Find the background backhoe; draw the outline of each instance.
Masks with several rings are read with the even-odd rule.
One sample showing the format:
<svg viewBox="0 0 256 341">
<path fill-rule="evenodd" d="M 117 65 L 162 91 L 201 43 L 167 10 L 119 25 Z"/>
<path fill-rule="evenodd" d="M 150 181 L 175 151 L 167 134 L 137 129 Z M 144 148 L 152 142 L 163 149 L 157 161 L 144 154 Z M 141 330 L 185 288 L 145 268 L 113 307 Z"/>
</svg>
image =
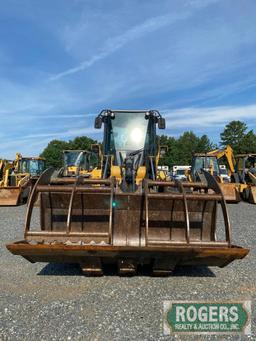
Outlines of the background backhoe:
<svg viewBox="0 0 256 341">
<path fill-rule="evenodd" d="M 234 155 L 232 147 L 228 145 L 223 149 L 217 149 L 207 153 L 209 155 L 217 158 L 219 162 L 224 161 L 227 167 L 228 173 L 231 179 L 231 184 L 229 190 L 227 185 L 220 185 L 223 191 L 225 196 L 231 195 L 238 192 L 243 200 L 256 204 L 256 154 L 244 154 Z"/>
</svg>

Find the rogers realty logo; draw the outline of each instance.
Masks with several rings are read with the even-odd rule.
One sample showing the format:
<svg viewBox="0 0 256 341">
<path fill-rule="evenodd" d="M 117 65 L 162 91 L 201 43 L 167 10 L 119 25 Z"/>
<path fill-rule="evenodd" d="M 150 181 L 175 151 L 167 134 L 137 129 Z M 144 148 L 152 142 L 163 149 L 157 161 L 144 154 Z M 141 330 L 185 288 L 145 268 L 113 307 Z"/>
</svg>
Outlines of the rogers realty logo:
<svg viewBox="0 0 256 341">
<path fill-rule="evenodd" d="M 195 302 L 181 301 L 183 302 L 164 301 L 164 318 L 163 329 L 164 335 L 169 335 L 172 333 L 189 333 L 193 334 L 200 333 L 210 334 L 231 333 L 243 333 L 247 335 L 251 332 L 251 301 L 237 302 Z"/>
</svg>

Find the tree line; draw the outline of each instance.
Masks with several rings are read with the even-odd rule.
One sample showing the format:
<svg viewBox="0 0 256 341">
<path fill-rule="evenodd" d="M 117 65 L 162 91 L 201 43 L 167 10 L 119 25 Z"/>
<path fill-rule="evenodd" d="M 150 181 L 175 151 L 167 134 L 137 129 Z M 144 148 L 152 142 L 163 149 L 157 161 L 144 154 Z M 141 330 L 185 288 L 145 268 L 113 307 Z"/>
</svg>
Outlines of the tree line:
<svg viewBox="0 0 256 341">
<path fill-rule="evenodd" d="M 219 148 L 216 144 L 211 141 L 207 135 L 203 135 L 199 137 L 191 131 L 187 131 L 177 138 L 171 136 L 161 135 L 160 138 L 160 144 L 169 147 L 165 155 L 161 160 L 161 164 L 165 164 L 171 167 L 174 165 L 188 165 L 191 163 L 192 155 L 195 153 L 204 153 L 214 149 Z M 256 135 L 253 130 L 248 130 L 246 123 L 234 120 L 227 124 L 224 129 L 220 134 L 220 142 L 219 147 L 230 145 L 233 149 L 235 154 L 246 153 L 256 153 Z M 82 149 L 89 150 L 91 145 L 98 142 L 86 136 L 81 136 L 69 141 L 55 140 L 50 141 L 46 148 L 43 151 L 40 156 L 46 158 L 46 167 L 52 166 L 56 168 L 62 167 L 63 159 L 63 150 L 69 150 Z"/>
</svg>

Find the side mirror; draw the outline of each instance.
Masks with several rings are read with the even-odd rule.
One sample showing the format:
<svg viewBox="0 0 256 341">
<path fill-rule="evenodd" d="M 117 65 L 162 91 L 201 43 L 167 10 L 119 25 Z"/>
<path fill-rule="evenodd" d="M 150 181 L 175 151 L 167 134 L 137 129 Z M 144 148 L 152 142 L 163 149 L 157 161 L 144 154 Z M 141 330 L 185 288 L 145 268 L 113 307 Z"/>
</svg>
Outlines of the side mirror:
<svg viewBox="0 0 256 341">
<path fill-rule="evenodd" d="M 95 129 L 101 129 L 102 125 L 102 118 L 98 116 L 95 118 L 95 122 L 94 125 Z"/>
<path fill-rule="evenodd" d="M 159 118 L 158 119 L 158 128 L 161 129 L 165 129 L 166 128 L 165 119 L 161 117 Z"/>
</svg>

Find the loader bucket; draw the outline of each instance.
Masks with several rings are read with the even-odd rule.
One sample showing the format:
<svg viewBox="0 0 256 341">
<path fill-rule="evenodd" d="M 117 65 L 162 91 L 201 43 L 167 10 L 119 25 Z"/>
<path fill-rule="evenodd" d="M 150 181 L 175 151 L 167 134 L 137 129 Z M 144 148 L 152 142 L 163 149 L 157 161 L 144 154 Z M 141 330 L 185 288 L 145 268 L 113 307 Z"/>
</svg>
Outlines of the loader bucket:
<svg viewBox="0 0 256 341">
<path fill-rule="evenodd" d="M 63 179 L 48 183 L 52 172 L 48 170 L 41 177 L 34 188 L 29 201 L 25 227 L 25 240 L 7 245 L 7 247 L 13 254 L 20 255 L 31 262 L 56 262 L 79 263 L 84 273 L 91 275 L 102 275 L 104 264 L 115 263 L 120 274 L 135 274 L 138 265 L 150 264 L 154 275 L 169 275 L 178 264 L 193 265 L 197 264 L 218 266 L 222 267 L 236 259 L 243 258 L 250 250 L 231 245 L 231 233 L 229 220 L 223 195 L 216 182 L 211 176 L 207 174 L 208 186 L 214 193 L 203 193 L 209 189 L 201 183 L 186 183 L 148 180 L 144 182 L 144 190 L 133 193 L 123 193 L 116 185 L 114 179 L 104 180 L 87 180 L 80 178 Z M 224 217 L 224 240 L 218 240 L 216 236 L 216 217 L 218 206 L 219 201 Z M 30 223 L 34 203 L 37 199 L 38 194 L 40 198 L 40 229 L 36 230 Z M 193 192 L 193 187 L 199 189 L 198 193 Z M 162 187 L 161 193 L 155 190 Z"/>
<path fill-rule="evenodd" d="M 235 183 L 219 183 L 219 185 L 221 189 L 224 196 L 225 201 L 229 203 L 237 203 L 241 201 L 241 199 L 239 191 Z"/>
<path fill-rule="evenodd" d="M 0 188 L 0 206 L 15 206 L 19 204 L 21 192 L 21 188 L 19 187 L 8 187 L 4 188 Z"/>
<path fill-rule="evenodd" d="M 256 204 L 256 185 L 252 185 L 253 186 L 250 186 L 249 201 L 250 203 L 255 204 Z"/>
</svg>

